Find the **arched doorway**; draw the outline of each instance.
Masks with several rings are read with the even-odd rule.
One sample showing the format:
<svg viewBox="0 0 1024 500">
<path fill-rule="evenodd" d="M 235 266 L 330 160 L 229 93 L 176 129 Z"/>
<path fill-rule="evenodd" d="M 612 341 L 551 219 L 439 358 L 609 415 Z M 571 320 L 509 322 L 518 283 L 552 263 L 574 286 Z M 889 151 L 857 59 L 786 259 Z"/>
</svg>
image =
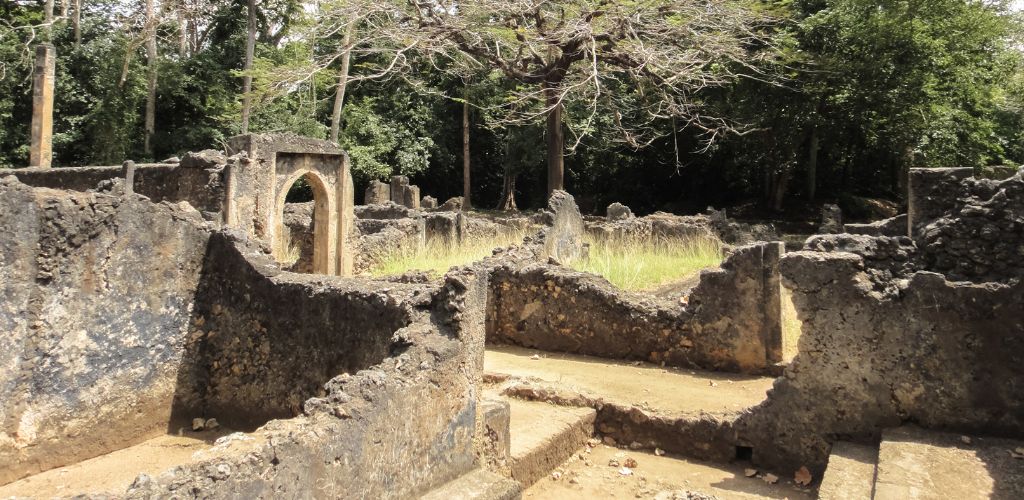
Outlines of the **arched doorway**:
<svg viewBox="0 0 1024 500">
<path fill-rule="evenodd" d="M 319 174 L 311 170 L 300 170 L 293 173 L 283 184 L 284 188 L 279 191 L 276 210 L 280 226 L 275 230 L 274 258 L 284 266 L 298 272 L 307 272 L 319 274 L 332 274 L 331 226 L 333 222 L 331 217 L 333 200 L 328 194 L 327 183 Z M 299 186 L 301 190 L 292 189 Z M 288 199 L 291 191 L 292 198 Z"/>
</svg>

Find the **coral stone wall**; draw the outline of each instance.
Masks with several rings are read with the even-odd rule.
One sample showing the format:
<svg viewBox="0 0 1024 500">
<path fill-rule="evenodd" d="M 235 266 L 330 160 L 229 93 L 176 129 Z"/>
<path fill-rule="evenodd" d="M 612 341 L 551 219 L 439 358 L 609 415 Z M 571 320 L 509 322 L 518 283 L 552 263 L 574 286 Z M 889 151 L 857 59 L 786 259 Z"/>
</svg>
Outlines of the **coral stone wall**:
<svg viewBox="0 0 1024 500">
<path fill-rule="evenodd" d="M 334 376 L 370 368 L 401 347 L 406 341 L 395 332 L 411 323 L 414 306 L 427 307 L 431 294 L 429 289 L 410 285 L 390 285 L 386 293 L 374 282 L 318 277 L 282 272 L 267 258 L 252 250 L 249 257 L 243 256 L 230 237 L 220 232 L 212 237 L 206 256 L 204 278 L 198 294 L 185 362 L 179 377 L 175 410 L 182 418 L 213 417 L 235 428 L 252 428 L 272 418 L 287 418 L 300 414 L 304 400 L 323 393 L 323 385 Z M 240 243 L 242 249 L 253 248 Z"/>
<path fill-rule="evenodd" d="M 209 233 L 198 213 L 186 205 L 153 204 L 135 195 L 121 196 L 117 190 L 110 193 L 84 193 L 27 187 L 10 176 L 0 179 L 0 368 L 0 483 L 117 449 L 166 431 L 178 368 L 183 356 L 188 327 Z"/>
<path fill-rule="evenodd" d="M 535 264 L 498 266 L 493 272 L 488 310 L 488 341 L 553 351 L 576 353 L 616 359 L 635 359 L 677 366 L 744 372 L 765 372 L 781 359 L 782 339 L 778 260 L 782 250 L 780 243 L 763 243 L 737 249 L 718 269 L 703 272 L 687 306 L 617 289 L 603 278 L 553 265 Z"/>
</svg>

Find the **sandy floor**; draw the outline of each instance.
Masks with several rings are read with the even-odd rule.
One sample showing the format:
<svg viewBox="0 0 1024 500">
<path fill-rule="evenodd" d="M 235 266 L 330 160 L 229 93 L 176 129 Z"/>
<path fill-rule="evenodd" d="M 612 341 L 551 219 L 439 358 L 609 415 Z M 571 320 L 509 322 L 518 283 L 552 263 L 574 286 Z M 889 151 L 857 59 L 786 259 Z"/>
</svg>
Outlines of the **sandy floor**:
<svg viewBox="0 0 1024 500">
<path fill-rule="evenodd" d="M 774 380 L 768 377 L 754 377 L 723 373 L 694 371 L 671 368 L 662 368 L 652 364 L 623 362 L 590 357 L 552 353 L 513 347 L 488 347 L 485 357 L 485 371 L 521 377 L 532 377 L 603 398 L 607 401 L 628 405 L 645 405 L 666 415 L 689 414 L 700 412 L 723 412 L 738 411 L 755 405 L 763 401 Z M 531 359 L 535 353 L 540 359 Z"/>
<path fill-rule="evenodd" d="M 0 498 L 29 496 L 39 497 L 68 496 L 81 493 L 122 492 L 127 489 L 138 475 L 142 473 L 154 476 L 174 466 L 191 462 L 195 453 L 212 447 L 215 440 L 231 432 L 223 428 L 214 431 L 193 433 L 186 431 L 183 436 L 171 435 L 162 435 L 133 446 L 75 464 L 43 472 L 0 487 Z"/>
<path fill-rule="evenodd" d="M 809 499 L 814 497 L 810 489 L 796 487 L 791 478 L 782 478 L 775 484 L 769 484 L 759 477 L 745 477 L 743 464 L 723 464 L 695 461 L 643 452 L 623 450 L 598 444 L 590 453 L 580 452 L 547 477 L 542 479 L 524 493 L 524 498 L 541 499 L 652 498 L 660 492 L 680 490 L 694 491 L 724 499 L 757 499 L 770 498 Z M 616 459 L 622 464 L 629 457 L 637 462 L 630 475 L 621 475 L 622 467 L 609 466 L 609 460 Z"/>
</svg>

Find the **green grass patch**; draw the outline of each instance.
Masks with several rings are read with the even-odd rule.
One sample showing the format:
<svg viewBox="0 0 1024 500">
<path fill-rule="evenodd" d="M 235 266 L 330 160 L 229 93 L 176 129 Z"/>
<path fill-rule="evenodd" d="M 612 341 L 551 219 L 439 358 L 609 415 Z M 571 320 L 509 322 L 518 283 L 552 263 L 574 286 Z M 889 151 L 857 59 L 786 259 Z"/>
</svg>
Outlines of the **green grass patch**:
<svg viewBox="0 0 1024 500">
<path fill-rule="evenodd" d="M 444 275 L 450 268 L 460 265 L 466 265 L 492 255 L 493 249 L 521 243 L 526 233 L 513 231 L 490 238 L 466 238 L 461 245 L 452 245 L 440 240 L 434 240 L 419 248 L 401 248 L 387 255 L 375 266 L 368 271 L 375 277 L 395 275 L 413 271 L 424 271 L 436 277 Z"/>
<path fill-rule="evenodd" d="M 643 238 L 603 239 L 590 241 L 589 259 L 581 259 L 569 265 L 575 269 L 600 275 L 621 289 L 635 291 L 649 290 L 693 275 L 703 269 L 718 266 L 722 260 L 722 243 L 715 238 L 714 237 L 668 238 L 659 237 Z"/>
</svg>

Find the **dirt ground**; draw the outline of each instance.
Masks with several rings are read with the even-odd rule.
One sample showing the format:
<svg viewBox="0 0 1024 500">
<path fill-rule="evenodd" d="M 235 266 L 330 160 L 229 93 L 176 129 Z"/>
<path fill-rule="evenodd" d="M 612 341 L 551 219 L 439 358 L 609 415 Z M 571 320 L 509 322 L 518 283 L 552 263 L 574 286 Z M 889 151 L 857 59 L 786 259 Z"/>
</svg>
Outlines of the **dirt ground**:
<svg viewBox="0 0 1024 500">
<path fill-rule="evenodd" d="M 658 366 L 648 363 L 615 361 L 592 357 L 552 353 L 508 346 L 488 347 L 485 357 L 485 371 L 517 377 L 537 379 L 602 398 L 606 401 L 649 408 L 665 415 L 688 415 L 702 412 L 715 413 L 735 412 L 757 405 L 765 399 L 767 390 L 771 388 L 774 379 L 769 377 L 756 377 L 725 373 L 697 371 Z"/>
<path fill-rule="evenodd" d="M 702 462 L 638 451 L 625 450 L 599 444 L 589 452 L 582 451 L 524 492 L 524 498 L 537 499 L 654 498 L 660 494 L 681 490 L 697 492 L 723 499 L 814 499 L 813 490 L 796 486 L 790 478 L 781 478 L 774 485 L 766 482 L 761 471 L 753 477 L 746 477 L 744 471 L 750 465 Z M 630 459 L 635 460 L 636 467 L 629 469 L 622 466 Z M 611 460 L 617 461 L 620 466 L 609 466 Z"/>
<path fill-rule="evenodd" d="M 143 473 L 154 476 L 172 467 L 193 461 L 195 454 L 211 448 L 217 439 L 232 432 L 223 427 L 214 431 L 194 432 L 185 431 L 182 435 L 162 435 L 136 445 L 71 465 L 39 473 L 0 487 L 0 498 L 17 497 L 43 497 L 68 496 L 85 493 L 124 492 L 138 475 Z"/>
</svg>

